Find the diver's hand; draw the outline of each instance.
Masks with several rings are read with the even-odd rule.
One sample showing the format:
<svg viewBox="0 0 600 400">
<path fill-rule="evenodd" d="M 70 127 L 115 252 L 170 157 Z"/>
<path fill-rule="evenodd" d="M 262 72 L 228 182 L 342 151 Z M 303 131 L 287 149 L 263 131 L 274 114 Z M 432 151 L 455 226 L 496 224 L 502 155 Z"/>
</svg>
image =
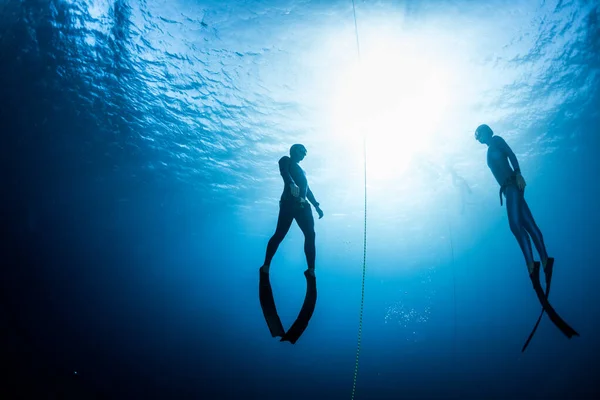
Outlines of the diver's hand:
<svg viewBox="0 0 600 400">
<path fill-rule="evenodd" d="M 522 175 L 519 173 L 517 173 L 516 176 L 516 180 L 517 186 L 520 191 L 523 191 L 526 186 L 526 182 Z"/>
<path fill-rule="evenodd" d="M 290 185 L 291 193 L 294 197 L 298 197 L 299 195 L 299 187 L 294 183 L 293 183 Z"/>
<path fill-rule="evenodd" d="M 322 210 L 321 211 L 320 207 L 317 207 L 315 208 L 319 216 L 319 219 L 323 218 L 324 214 Z"/>
</svg>

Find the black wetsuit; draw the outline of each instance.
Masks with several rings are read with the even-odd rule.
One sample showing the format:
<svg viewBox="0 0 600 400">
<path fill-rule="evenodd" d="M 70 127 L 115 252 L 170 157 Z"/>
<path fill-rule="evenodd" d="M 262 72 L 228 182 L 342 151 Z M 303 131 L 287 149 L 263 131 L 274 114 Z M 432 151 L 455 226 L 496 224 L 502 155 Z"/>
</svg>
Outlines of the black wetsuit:
<svg viewBox="0 0 600 400">
<path fill-rule="evenodd" d="M 505 194 L 507 211 L 510 227 L 520 246 L 528 266 L 533 266 L 530 276 L 534 289 L 543 309 L 534 328 L 522 350 L 524 351 L 536 330 L 544 311 L 545 311 L 553 323 L 569 338 L 580 335 L 562 319 L 550 304 L 548 298 L 551 276 L 551 266 L 545 271 L 546 277 L 546 294 L 541 288 L 539 273 L 539 262 L 534 262 L 530 239 L 531 237 L 542 260 L 553 264 L 553 259 L 549 259 L 545 247 L 542 234 L 533 217 L 524 197 L 524 191 L 518 190 L 516 174 L 521 172 L 515 155 L 506 142 L 500 136 L 491 136 L 487 156 L 487 163 L 497 181 L 500 185 L 500 200 L 502 205 L 502 195 Z M 510 160 L 513 169 L 509 164 Z"/>
<path fill-rule="evenodd" d="M 269 241 L 266 252 L 265 264 L 270 265 L 271 261 L 279 246 L 289 230 L 294 219 L 296 220 L 305 237 L 304 249 L 309 269 L 314 269 L 316 256 L 315 241 L 314 220 L 311 207 L 307 201 L 307 199 L 317 208 L 319 205 L 309 187 L 305 172 L 298 163 L 291 160 L 289 156 L 284 156 L 279 161 L 279 169 L 285 185 L 280 201 L 280 208 L 276 231 Z M 291 186 L 294 182 L 299 188 L 299 197 L 294 197 L 291 192 Z"/>
<path fill-rule="evenodd" d="M 531 237 L 542 260 L 546 260 L 548 256 L 545 247 L 542 234 L 535 221 L 524 197 L 524 191 L 519 190 L 516 183 L 516 173 L 520 171 L 519 165 L 516 156 L 501 136 L 493 136 L 490 141 L 487 156 L 487 163 L 493 174 L 500 186 L 500 201 L 502 205 L 502 193 L 506 198 L 507 212 L 511 231 L 514 235 L 524 255 L 526 263 L 530 265 L 534 263 L 530 237 Z M 509 166 L 509 160 L 513 167 Z"/>
</svg>

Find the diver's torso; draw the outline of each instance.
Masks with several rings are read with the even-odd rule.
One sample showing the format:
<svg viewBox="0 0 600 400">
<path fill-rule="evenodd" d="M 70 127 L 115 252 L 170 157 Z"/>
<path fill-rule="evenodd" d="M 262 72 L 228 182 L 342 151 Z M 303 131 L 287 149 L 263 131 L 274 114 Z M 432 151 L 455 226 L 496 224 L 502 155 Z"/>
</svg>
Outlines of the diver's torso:
<svg viewBox="0 0 600 400">
<path fill-rule="evenodd" d="M 308 187 L 308 183 L 305 171 L 301 168 L 299 164 L 290 160 L 289 163 L 289 171 L 292 178 L 300 190 L 298 198 L 306 199 L 307 191 Z M 288 185 L 286 185 L 283 192 L 281 200 L 298 200 L 292 196 L 290 189 Z"/>
<path fill-rule="evenodd" d="M 493 136 L 487 152 L 487 164 L 493 174 L 499 185 L 503 185 L 511 176 L 512 178 L 514 172 L 509 163 L 508 155 L 503 150 L 498 141 L 493 139 L 500 137 L 496 136 Z"/>
</svg>

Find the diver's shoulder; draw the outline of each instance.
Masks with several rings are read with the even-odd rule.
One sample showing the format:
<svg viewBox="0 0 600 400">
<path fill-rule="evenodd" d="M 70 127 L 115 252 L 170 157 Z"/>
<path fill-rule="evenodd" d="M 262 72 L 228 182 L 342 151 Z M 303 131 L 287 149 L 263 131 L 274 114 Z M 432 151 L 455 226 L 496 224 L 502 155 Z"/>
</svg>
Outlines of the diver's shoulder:
<svg viewBox="0 0 600 400">
<path fill-rule="evenodd" d="M 505 144 L 506 144 L 506 142 L 503 138 L 502 136 L 494 135 L 491 140 L 492 140 L 492 143 Z"/>
<path fill-rule="evenodd" d="M 286 164 L 290 162 L 290 160 L 291 160 L 289 156 L 284 156 L 279 159 L 279 164 L 281 164 L 286 163 Z"/>
</svg>

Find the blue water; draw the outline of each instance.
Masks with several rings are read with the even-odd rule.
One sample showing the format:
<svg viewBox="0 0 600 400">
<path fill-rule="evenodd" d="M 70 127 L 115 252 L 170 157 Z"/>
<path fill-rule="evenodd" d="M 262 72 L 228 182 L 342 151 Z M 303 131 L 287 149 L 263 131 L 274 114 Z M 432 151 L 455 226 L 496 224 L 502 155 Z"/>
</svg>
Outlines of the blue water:
<svg viewBox="0 0 600 400">
<path fill-rule="evenodd" d="M 356 25 L 351 1 L 212 1 L 4 0 L 0 2 L 0 70 L 2 265 L 3 398 L 214 399 L 351 399 L 356 362 L 365 228 L 365 163 L 367 200 L 365 300 L 355 399 L 598 399 L 600 312 L 598 260 L 600 114 L 600 30 L 597 1 L 356 1 Z M 326 217 L 316 221 L 318 303 L 310 325 L 295 346 L 270 337 L 258 301 L 258 270 L 276 223 L 282 184 L 276 161 L 295 143 L 304 143 L 309 153 L 302 165 Z M 526 198 L 543 233 L 549 253 L 556 258 L 551 304 L 582 336 L 568 340 L 545 316 L 526 353 L 520 351 L 541 309 L 527 276 L 524 260 L 498 200 L 498 187 L 486 165 L 486 149 L 472 137 L 479 123 L 488 123 L 515 150 L 527 183 Z M 272 261 L 271 280 L 282 322 L 289 328 L 299 310 L 305 292 L 303 236 L 295 224 Z"/>
</svg>

